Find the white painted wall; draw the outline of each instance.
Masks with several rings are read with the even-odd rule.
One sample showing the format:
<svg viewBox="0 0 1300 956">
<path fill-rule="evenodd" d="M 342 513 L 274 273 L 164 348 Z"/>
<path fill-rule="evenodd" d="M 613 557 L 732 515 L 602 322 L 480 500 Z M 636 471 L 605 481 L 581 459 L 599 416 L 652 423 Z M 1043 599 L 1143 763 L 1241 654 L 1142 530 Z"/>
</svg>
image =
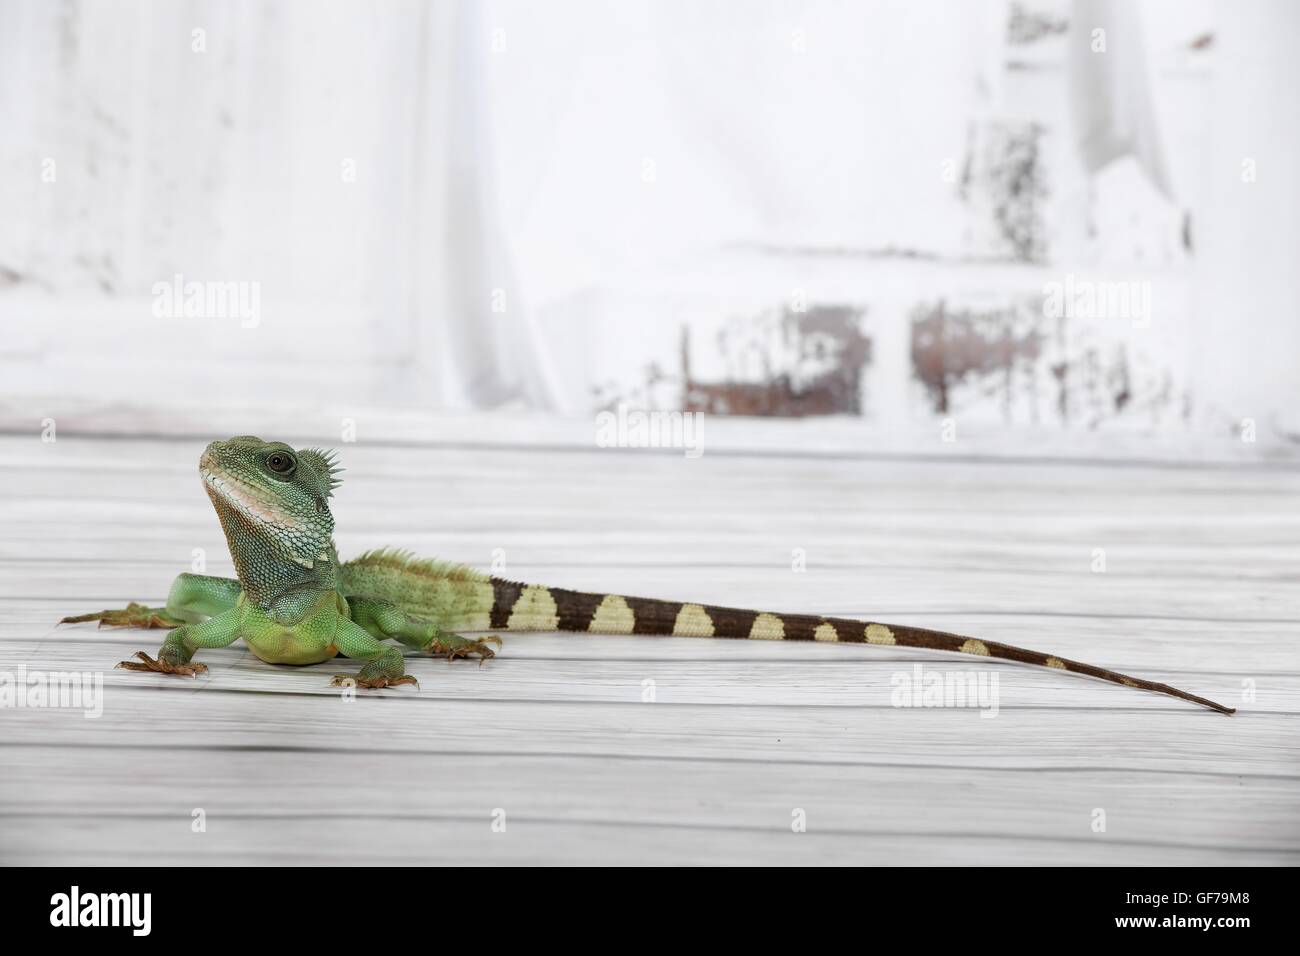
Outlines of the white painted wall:
<svg viewBox="0 0 1300 956">
<path fill-rule="evenodd" d="M 1285 428 L 1296 399 L 1296 168 L 1298 113 L 1283 106 L 1296 78 L 1293 5 L 1145 2 L 1142 6 L 1157 111 L 1176 193 L 1172 204 L 1153 190 L 1130 159 L 1085 177 L 1072 150 L 1062 36 L 1008 46 L 1006 1 L 754 4 L 491 0 L 484 4 L 396 2 L 377 9 L 332 2 L 54 5 L 28 0 L 0 3 L 0 108 L 9 131 L 0 145 L 0 399 L 35 410 L 61 395 L 126 406 L 390 403 L 418 407 L 512 404 L 588 413 L 604 385 L 635 394 L 652 366 L 672 375 L 686 328 L 702 375 L 732 374 L 708 345 L 719 326 L 806 298 L 810 303 L 859 305 L 875 347 L 863 405 L 876 423 L 904 428 L 935 415 L 909 364 L 910 320 L 919 302 L 994 303 L 1035 296 L 1064 276 L 1150 282 L 1156 306 L 1152 327 L 1075 327 L 1060 354 L 1124 347 L 1149 390 L 1167 386 L 1185 398 L 1156 412 L 1110 415 L 1116 424 L 1167 431 L 1226 427 L 1247 416 Z M 1049 256 L 1035 265 L 999 263 L 985 198 L 960 195 L 951 175 L 989 122 L 1041 123 Z M 154 284 L 175 276 L 261 283 L 262 321 L 252 330 L 231 319 L 158 318 L 152 310 Z M 1012 403 L 971 388 L 960 411 L 975 421 L 1061 426 L 1026 398 Z M 1071 17 L 1064 0 L 1023 3 L 1050 23 Z M 1258 179 L 1242 183 L 1243 158 L 1257 159 Z M 1189 211 L 1194 248 L 1181 241 Z"/>
</svg>

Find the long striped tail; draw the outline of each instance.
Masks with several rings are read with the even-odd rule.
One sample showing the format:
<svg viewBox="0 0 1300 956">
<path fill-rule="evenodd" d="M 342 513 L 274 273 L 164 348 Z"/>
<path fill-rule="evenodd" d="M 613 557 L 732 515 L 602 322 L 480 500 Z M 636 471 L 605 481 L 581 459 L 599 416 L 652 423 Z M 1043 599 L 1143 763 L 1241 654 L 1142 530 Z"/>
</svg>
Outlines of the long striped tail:
<svg viewBox="0 0 1300 956">
<path fill-rule="evenodd" d="M 803 614 L 783 614 L 699 604 L 573 591 L 491 578 L 492 594 L 490 625 L 494 630 L 587 632 L 591 633 L 861 643 L 932 649 L 1021 662 L 1090 676 L 1129 687 L 1154 691 L 1204 706 L 1225 714 L 1233 714 L 1235 709 L 1165 684 L 1137 678 L 1095 666 L 1014 646 L 930 629 Z"/>
</svg>

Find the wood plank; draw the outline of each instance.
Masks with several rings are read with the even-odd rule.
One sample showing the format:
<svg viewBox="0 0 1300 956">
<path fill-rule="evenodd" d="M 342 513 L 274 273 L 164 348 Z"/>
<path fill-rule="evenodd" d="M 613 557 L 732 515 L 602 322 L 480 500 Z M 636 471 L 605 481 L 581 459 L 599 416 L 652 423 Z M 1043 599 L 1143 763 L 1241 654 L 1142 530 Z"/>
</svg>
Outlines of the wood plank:
<svg viewBox="0 0 1300 956">
<path fill-rule="evenodd" d="M 408 826 L 379 811 L 360 819 L 282 817 L 277 819 L 240 821 L 215 840 L 189 834 L 185 821 L 112 817 L 101 813 L 85 817 L 20 816 L 8 828 L 1 862 L 16 865 L 49 865 L 52 860 L 79 866 L 103 866 L 129 860 L 139 865 L 550 865 L 983 866 L 1005 864 L 1040 866 L 1154 865 L 1189 866 L 1296 865 L 1297 853 L 1230 846 L 1194 847 L 1107 844 L 1101 839 L 1024 840 L 1000 835 L 936 836 L 908 833 L 851 834 L 774 832 L 673 826 L 611 827 L 585 822 L 526 821 L 503 834 L 494 833 L 482 822 L 407 819 Z"/>
<path fill-rule="evenodd" d="M 301 694 L 267 689 L 212 693 L 205 684 L 144 675 L 131 687 L 106 683 L 105 709 L 98 719 L 87 719 L 79 709 L 16 708 L 5 714 L 6 742 L 25 745 L 146 746 L 168 742 L 193 748 L 275 748 L 393 752 L 609 755 L 664 758 L 1009 768 L 1091 768 L 1104 772 L 1125 769 L 1186 773 L 1291 776 L 1296 772 L 1294 718 L 1248 711 L 1231 718 L 1176 703 L 1160 709 L 1119 704 L 1095 711 L 1002 709 L 994 720 L 966 708 L 831 707 L 622 703 L 444 698 L 406 688 L 386 689 L 347 700 L 343 694 L 317 694 L 314 674 L 296 669 L 294 679 L 303 681 Z"/>
<path fill-rule="evenodd" d="M 1131 670 L 1160 670 L 1172 677 L 1218 674 L 1239 678 L 1295 675 L 1300 669 L 1284 650 L 1294 625 L 1246 623 L 1235 624 L 1228 633 L 1219 621 L 1157 620 L 995 615 L 919 615 L 912 623 L 982 636 L 996 635 L 1018 645 L 1041 645 L 1047 652 L 1091 657 Z M 500 659 L 539 660 L 591 660 L 708 661 L 724 663 L 817 661 L 857 668 L 877 662 L 923 662 L 928 666 L 971 665 L 967 656 L 894 647 L 830 645 L 818 642 L 735 641 L 570 634 L 511 634 L 507 635 Z M 0 602 L 0 661 L 24 656 L 3 647 L 6 642 L 28 642 L 27 657 L 48 653 L 63 645 L 83 645 L 83 668 L 103 663 L 105 657 L 161 641 L 161 632 L 94 628 L 91 624 L 56 627 L 53 623 L 65 608 L 56 601 Z M 1012 669 L 1036 673 L 1036 669 L 1005 662 L 989 662 L 1001 672 Z"/>
<path fill-rule="evenodd" d="M 830 567 L 810 573 L 793 573 L 788 564 L 772 568 L 715 568 L 690 576 L 690 568 L 530 567 L 512 563 L 510 574 L 524 580 L 605 593 L 619 593 L 790 612 L 801 612 L 906 623 L 913 613 L 996 613 L 1014 609 L 1017 613 L 1087 615 L 1100 612 L 1130 617 L 1187 618 L 1261 622 L 1300 621 L 1300 590 L 1258 580 L 1225 580 L 1220 587 L 1199 587 L 1174 579 L 1154 581 L 1135 576 L 1086 572 L 1028 575 L 992 568 L 956 575 L 945 570 L 881 568 L 865 571 Z M 161 600 L 174 575 L 151 566 L 139 569 L 117 564 L 64 566 L 49 561 L 28 566 L 0 565 L 0 591 L 45 600 L 60 598 L 72 602 L 64 614 L 122 605 L 127 600 Z"/>
<path fill-rule="evenodd" d="M 453 664 L 412 652 L 407 654 L 407 671 L 422 681 L 422 694 L 440 699 L 639 702 L 651 691 L 657 703 L 742 704 L 781 706 L 892 707 L 932 673 L 954 685 L 953 699 L 973 707 L 1104 709 L 1116 707 L 1162 710 L 1187 706 L 1163 696 L 1015 663 L 974 663 L 966 656 L 873 647 L 831 648 L 806 660 L 773 656 L 760 660 L 743 660 L 728 650 L 745 642 L 728 641 L 711 657 L 689 660 L 663 641 L 644 638 L 610 638 L 615 642 L 642 644 L 639 657 L 635 647 L 614 659 L 599 654 L 603 639 L 576 635 L 567 647 L 554 644 L 550 659 L 530 653 L 534 635 L 513 635 L 498 657 L 480 667 L 466 661 Z M 168 687 L 168 678 L 113 671 L 113 665 L 142 648 L 153 654 L 162 635 L 114 634 L 90 642 L 70 637 L 44 641 L 7 641 L 0 645 L 0 667 L 104 672 L 107 687 L 131 687 L 141 683 Z M 207 689 L 338 696 L 328 683 L 332 674 L 354 672 L 359 666 L 343 658 L 306 668 L 269 667 L 240 645 L 200 653 L 210 672 L 197 680 Z M 1174 672 L 1154 667 L 1140 669 L 1143 677 L 1184 687 L 1247 710 L 1300 715 L 1300 674 L 1246 676 L 1253 686 L 1253 700 L 1243 700 L 1243 677 L 1199 670 Z"/>
<path fill-rule="evenodd" d="M 19 773 L 0 778 L 0 842 L 19 855 L 35 851 L 23 834 L 36 826 L 70 832 L 57 838 L 58 852 L 89 861 L 133 835 L 145 860 L 283 859 L 459 862 L 472 851 L 491 861 L 524 859 L 770 862 L 789 856 L 810 862 L 932 862 L 986 855 L 985 862 L 1008 862 L 1051 852 L 1096 863 L 1183 862 L 1191 857 L 1258 863 L 1294 863 L 1300 852 L 1294 821 L 1300 814 L 1300 794 L 1293 782 L 1265 778 L 1185 777 L 1130 771 L 1091 775 L 1065 770 L 989 772 L 935 768 L 641 760 L 548 756 L 331 754 L 297 753 L 98 750 L 27 753 Z M 375 821 L 400 829 L 402 840 L 376 839 Z M 207 832 L 190 832 L 194 808 L 204 810 Z M 1106 810 L 1106 833 L 1090 830 L 1095 808 Z M 795 810 L 804 811 L 807 833 L 790 832 Z M 496 809 L 505 810 L 506 832 L 490 831 Z M 1232 815 L 1243 802 L 1257 810 L 1249 816 Z M 928 812 L 919 817 L 912 811 L 921 794 Z M 1224 817 L 1236 821 L 1228 833 L 1218 828 Z M 669 842 L 655 850 L 652 833 Z"/>
<path fill-rule="evenodd" d="M 1210 466 L 889 459 L 841 448 L 844 458 L 732 452 L 697 460 L 568 446 L 553 455 L 517 430 L 479 436 L 473 451 L 366 443 L 346 448 L 351 480 L 336 499 L 343 552 L 389 543 L 486 567 L 501 547 L 511 576 L 570 586 L 898 621 L 997 639 L 1156 678 L 1242 707 L 1231 720 L 1157 695 L 1027 667 L 905 649 L 796 643 L 509 634 L 501 656 L 482 668 L 412 657 L 423 686 L 366 693 L 348 702 L 327 680 L 350 661 L 303 668 L 265 666 L 240 645 L 202 654 L 213 670 L 195 682 L 107 669 L 137 648 L 155 649 L 162 633 L 52 626 L 60 615 L 139 599 L 160 603 L 171 578 L 203 547 L 211 573 L 230 573 L 224 542 L 192 470 L 201 441 L 0 438 L 0 672 L 43 667 L 103 673 L 104 712 L 94 720 L 73 709 L 0 710 L 0 862 L 735 862 L 1295 864 L 1300 858 L 1300 755 L 1295 734 L 1300 678 L 1295 656 L 1300 472 L 1260 458 Z M 999 679 L 996 718 L 969 707 L 899 708 L 890 693 L 915 668 Z M 209 810 L 209 833 L 189 832 L 192 807 Z M 808 811 L 808 833 L 790 833 L 792 808 Z M 507 834 L 490 831 L 492 808 L 508 810 Z M 1106 547 L 1107 572 L 1091 572 L 1092 547 Z M 1107 833 L 1090 831 L 1093 809 L 1106 809 Z M 791 570 L 791 549 L 806 550 L 807 571 Z"/>
</svg>

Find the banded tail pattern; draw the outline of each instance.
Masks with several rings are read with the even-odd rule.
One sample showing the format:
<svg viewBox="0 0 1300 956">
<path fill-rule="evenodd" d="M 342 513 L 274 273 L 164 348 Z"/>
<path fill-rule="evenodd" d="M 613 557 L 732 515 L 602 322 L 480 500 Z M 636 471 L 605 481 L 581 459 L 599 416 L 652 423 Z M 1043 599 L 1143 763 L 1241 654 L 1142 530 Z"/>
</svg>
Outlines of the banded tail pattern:
<svg viewBox="0 0 1300 956">
<path fill-rule="evenodd" d="M 764 612 L 718 606 L 574 591 L 520 583 L 491 577 L 492 599 L 489 621 L 492 630 L 587 632 L 591 633 L 881 644 L 949 651 L 1019 662 L 1090 676 L 1121 685 L 1162 693 L 1230 715 L 1235 709 L 1167 685 L 1130 676 L 1088 664 L 1013 646 L 930 629 L 860 621 L 846 618 Z"/>
</svg>

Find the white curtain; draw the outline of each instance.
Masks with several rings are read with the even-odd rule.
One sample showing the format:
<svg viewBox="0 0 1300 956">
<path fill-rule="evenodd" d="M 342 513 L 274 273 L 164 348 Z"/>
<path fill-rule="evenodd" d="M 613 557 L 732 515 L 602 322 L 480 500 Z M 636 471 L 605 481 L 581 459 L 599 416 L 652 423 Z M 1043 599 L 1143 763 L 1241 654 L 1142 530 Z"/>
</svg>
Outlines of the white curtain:
<svg viewBox="0 0 1300 956">
<path fill-rule="evenodd" d="M 1144 34 L 1144 12 L 1140 5 L 1122 0 L 1074 0 L 1071 11 L 1068 70 L 1076 147 L 1087 173 L 1094 174 L 1118 158 L 1132 154 L 1153 186 L 1172 202 L 1175 198 L 1153 95 L 1152 65 Z"/>
<path fill-rule="evenodd" d="M 486 61 L 492 40 L 477 3 L 440 3 L 429 10 L 425 21 L 422 133 L 416 149 L 426 177 L 419 220 L 422 239 L 415 264 L 422 348 L 436 355 L 443 405 L 489 407 L 515 402 L 539 409 L 555 409 L 559 392 L 551 362 L 551 350 L 528 311 L 504 237 L 497 201 L 498 187 L 491 139 L 490 110 L 484 91 Z"/>
<path fill-rule="evenodd" d="M 0 111 L 7 125 L 0 147 L 0 310 L 11 347 L 0 387 L 12 395 L 45 391 L 143 407 L 169 403 L 277 404 L 490 406 L 511 402 L 553 407 L 554 387 L 501 238 L 482 79 L 489 44 L 475 3 L 398 0 L 372 6 L 335 0 L 202 0 L 69 4 L 8 0 L 0 8 Z M 226 317 L 160 318 L 150 308 L 153 286 L 180 274 L 185 281 L 257 283 L 262 311 L 255 328 Z"/>
</svg>

